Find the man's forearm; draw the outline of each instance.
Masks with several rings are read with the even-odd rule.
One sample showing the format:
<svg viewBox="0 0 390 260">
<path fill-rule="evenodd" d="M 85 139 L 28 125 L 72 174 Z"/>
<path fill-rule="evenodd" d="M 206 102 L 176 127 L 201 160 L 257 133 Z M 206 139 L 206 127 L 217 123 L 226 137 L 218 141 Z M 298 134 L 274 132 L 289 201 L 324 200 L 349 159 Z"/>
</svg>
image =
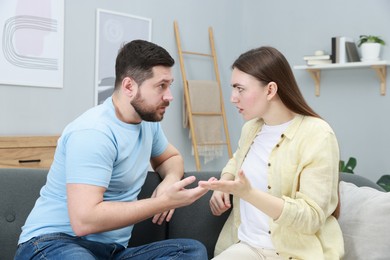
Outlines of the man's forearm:
<svg viewBox="0 0 390 260">
<path fill-rule="evenodd" d="M 75 184 L 69 185 L 68 190 L 69 215 L 72 227 L 77 236 L 84 236 L 90 234 L 112 230 L 132 225 L 160 213 L 168 211 L 172 209 L 188 205 L 192 203 L 206 193 L 207 189 L 197 187 L 190 189 L 184 188 L 196 180 L 193 176 L 184 179 L 173 184 L 165 183 L 165 187 L 163 192 L 159 196 L 155 196 L 151 198 L 130 202 L 103 201 L 101 196 L 87 196 L 87 194 L 102 193 L 104 189 L 91 185 Z"/>
<path fill-rule="evenodd" d="M 83 211 L 84 213 L 80 212 L 72 218 L 72 214 L 70 214 L 72 227 L 76 235 L 80 236 L 112 230 L 132 225 L 151 217 L 158 213 L 166 211 L 173 207 L 175 207 L 162 197 L 157 197 L 155 198 L 145 199 L 132 202 L 125 202 L 103 201 L 88 210 Z"/>
<path fill-rule="evenodd" d="M 174 155 L 168 159 L 163 162 L 162 164 L 157 167 L 156 167 L 155 171 L 158 172 L 161 177 L 161 178 L 166 179 L 166 178 L 171 179 L 175 181 L 179 180 L 183 177 L 184 171 L 184 164 L 181 155 Z"/>
</svg>

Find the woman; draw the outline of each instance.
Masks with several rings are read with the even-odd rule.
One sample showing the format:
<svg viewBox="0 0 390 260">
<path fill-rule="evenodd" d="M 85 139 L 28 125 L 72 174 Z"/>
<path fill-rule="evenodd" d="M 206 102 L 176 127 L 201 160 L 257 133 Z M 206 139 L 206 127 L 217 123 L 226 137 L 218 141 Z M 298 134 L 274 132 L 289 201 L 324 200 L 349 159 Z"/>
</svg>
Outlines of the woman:
<svg viewBox="0 0 390 260">
<path fill-rule="evenodd" d="M 338 204 L 338 178 L 339 152 L 337 140 L 331 127 L 308 106 L 299 89 L 288 62 L 279 51 L 271 47 L 262 47 L 245 52 L 233 63 L 231 81 L 232 88 L 231 101 L 247 121 L 243 127 L 238 147 L 233 157 L 222 171 L 220 180 L 201 181 L 199 186 L 214 190 L 210 203 L 211 210 L 214 215 L 220 215 L 231 207 L 229 194 L 233 194 L 234 207 L 219 237 L 216 247 L 216 259 L 340 259 L 343 254 L 343 242 L 341 230 L 334 214 Z"/>
</svg>

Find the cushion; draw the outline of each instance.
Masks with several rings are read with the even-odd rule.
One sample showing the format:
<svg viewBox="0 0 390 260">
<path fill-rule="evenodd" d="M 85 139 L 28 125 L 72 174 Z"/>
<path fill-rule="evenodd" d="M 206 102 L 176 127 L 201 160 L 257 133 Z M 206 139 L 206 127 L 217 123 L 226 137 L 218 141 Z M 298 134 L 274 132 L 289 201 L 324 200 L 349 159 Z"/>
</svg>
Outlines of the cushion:
<svg viewBox="0 0 390 260">
<path fill-rule="evenodd" d="M 203 243 L 206 247 L 209 259 L 213 258 L 215 245 L 219 235 L 226 220 L 229 215 L 230 210 L 219 216 L 214 216 L 210 209 L 209 201 L 213 192 L 209 190 L 209 192 L 193 203 L 189 206 L 183 207 L 176 209 L 169 224 L 169 238 L 190 238 L 195 239 Z M 185 188 L 195 188 L 200 180 L 207 180 L 211 177 L 219 178 L 220 172 L 205 172 L 186 172 L 184 177 L 192 176 L 196 176 L 197 180 Z"/>
<path fill-rule="evenodd" d="M 165 220 L 162 225 L 158 225 L 153 223 L 151 218 L 145 220 L 134 225 L 131 237 L 128 244 L 129 247 L 134 247 L 166 239 L 167 237 L 167 232 L 168 226 Z M 150 198 L 153 192 L 158 185 L 161 181 L 160 177 L 156 172 L 149 171 L 146 179 L 141 191 L 138 196 L 138 199 Z"/>
<path fill-rule="evenodd" d="M 341 208 L 339 222 L 343 233 L 345 248 L 345 257 L 342 259 L 374 259 L 378 260 L 383 259 L 389 259 L 390 237 L 390 193 L 383 192 L 369 187 L 358 187 L 352 183 L 340 181 L 340 196 Z"/>
</svg>

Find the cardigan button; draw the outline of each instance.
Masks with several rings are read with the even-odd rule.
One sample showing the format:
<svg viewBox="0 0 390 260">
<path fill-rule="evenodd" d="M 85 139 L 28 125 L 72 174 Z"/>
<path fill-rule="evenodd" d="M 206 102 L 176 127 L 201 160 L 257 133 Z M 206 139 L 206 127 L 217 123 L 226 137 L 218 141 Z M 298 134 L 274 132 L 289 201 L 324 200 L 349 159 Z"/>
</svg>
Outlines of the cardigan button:
<svg viewBox="0 0 390 260">
<path fill-rule="evenodd" d="M 281 138 L 285 137 L 284 136 L 284 134 L 281 134 Z"/>
<path fill-rule="evenodd" d="M 269 189 L 271 189 L 271 186 L 269 185 L 266 187 Z"/>
<path fill-rule="evenodd" d="M 280 145 L 278 144 L 276 145 L 277 149 Z"/>
<path fill-rule="evenodd" d="M 271 163 L 268 163 L 269 168 L 271 165 Z"/>
<path fill-rule="evenodd" d="M 269 229 L 268 234 L 271 234 L 271 231 Z"/>
</svg>

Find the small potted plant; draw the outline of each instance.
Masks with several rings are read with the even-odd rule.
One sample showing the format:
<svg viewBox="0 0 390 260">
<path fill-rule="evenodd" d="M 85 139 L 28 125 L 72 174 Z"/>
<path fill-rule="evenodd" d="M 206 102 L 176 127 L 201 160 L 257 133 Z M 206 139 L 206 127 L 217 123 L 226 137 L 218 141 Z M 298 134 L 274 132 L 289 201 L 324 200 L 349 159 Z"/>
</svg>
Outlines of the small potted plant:
<svg viewBox="0 0 390 260">
<path fill-rule="evenodd" d="M 358 41 L 358 45 L 361 49 L 362 62 L 363 61 L 378 61 L 380 56 L 381 45 L 385 45 L 385 41 L 380 38 L 380 36 L 364 35 L 360 35 L 360 37 Z"/>
</svg>

